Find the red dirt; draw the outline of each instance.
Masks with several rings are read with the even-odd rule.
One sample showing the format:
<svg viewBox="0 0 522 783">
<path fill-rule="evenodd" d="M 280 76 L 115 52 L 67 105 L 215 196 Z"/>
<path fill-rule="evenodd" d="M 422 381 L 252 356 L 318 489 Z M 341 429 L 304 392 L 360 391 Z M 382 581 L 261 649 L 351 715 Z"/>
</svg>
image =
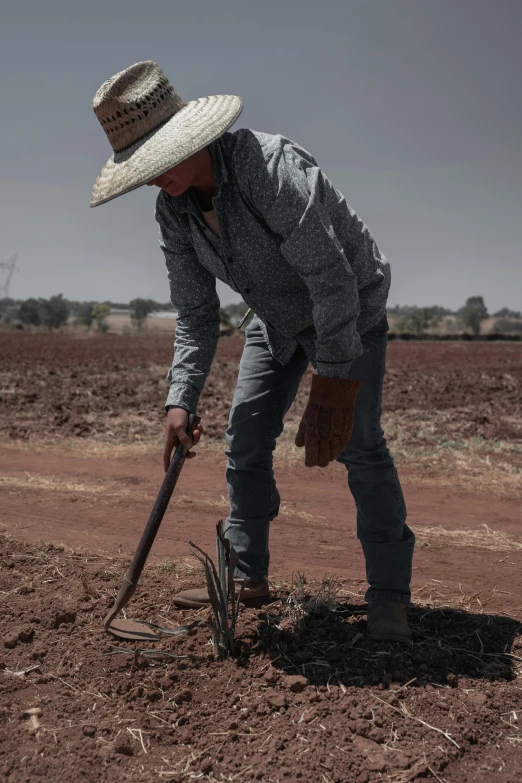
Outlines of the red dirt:
<svg viewBox="0 0 522 783">
<path fill-rule="evenodd" d="M 27 541 L 44 540 L 103 554 L 131 553 L 141 533 L 162 480 L 161 452 L 142 458 L 101 459 L 47 449 L 42 452 L 0 447 L 4 481 L 10 477 L 16 481 L 4 485 L 0 520 L 17 539 Z M 487 494 L 454 489 L 415 485 L 415 478 L 401 472 L 410 525 L 421 534 L 415 562 L 415 577 L 418 588 L 436 576 L 447 586 L 468 594 L 481 590 L 508 590 L 517 595 L 515 607 L 522 593 L 522 549 L 505 558 L 505 551 L 474 550 L 473 557 L 466 556 L 466 532 L 484 529 L 517 537 L 521 535 L 520 502 L 497 498 L 490 505 Z M 276 462 L 276 476 L 282 497 L 282 512 L 271 533 L 272 549 L 271 573 L 286 578 L 302 569 L 310 579 L 320 579 L 326 571 L 364 585 L 364 571 L 359 545 L 354 532 L 355 508 L 347 486 L 345 468 L 336 463 L 323 470 Z M 216 520 L 227 513 L 224 456 L 201 449 L 195 460 L 187 463 L 153 548 L 157 557 L 176 559 L 187 555 L 189 538 L 212 550 Z M 462 531 L 457 546 L 441 546 L 440 536 L 434 534 L 437 528 Z M 506 605 L 505 597 L 491 597 L 496 609 Z M 41 483 L 30 484 L 35 475 Z M 431 531 L 423 536 L 423 528 Z"/>
<path fill-rule="evenodd" d="M 264 611 L 243 611 L 239 623 L 239 658 L 223 662 L 213 661 L 207 630 L 157 643 L 155 657 L 103 635 L 102 620 L 117 591 L 162 479 L 160 448 L 165 369 L 171 356 L 171 338 L 158 336 L 75 339 L 69 336 L 0 335 L 2 366 L 0 426 L 15 439 L 1 446 L 0 571 L 0 779 L 15 783 L 43 780 L 99 782 L 212 780 L 323 783 L 404 783 L 427 780 L 449 783 L 515 783 L 522 765 L 519 719 L 520 709 L 522 558 L 520 499 L 504 499 L 470 489 L 422 483 L 411 468 L 400 470 L 410 519 L 418 537 L 410 618 L 415 634 L 412 646 L 371 643 L 365 633 L 364 566 L 354 531 L 355 513 L 342 466 L 311 470 L 276 458 L 276 473 L 284 507 L 271 532 L 271 573 L 276 601 Z M 384 403 L 388 410 L 451 410 L 455 431 L 516 439 L 521 415 L 522 345 L 390 343 Z M 227 514 L 223 453 L 201 447 L 197 458 L 186 465 L 128 614 L 172 626 L 190 619 L 170 607 L 173 592 L 201 581 L 186 565 L 189 538 L 213 555 L 215 522 Z M 222 438 L 242 344 L 241 338 L 224 339 L 201 406 L 211 438 Z M 317 611 L 304 602 L 304 622 L 291 621 L 287 582 L 299 571 L 307 576 L 311 596 L 325 574 L 337 576 L 343 587 L 335 602 Z M 76 436 L 113 443 L 156 442 L 158 448 L 82 454 Z M 297 416 L 307 396 L 304 383 L 291 415 Z M 50 434 L 56 437 L 56 446 L 38 444 Z M 29 707 L 42 711 L 38 716 L 23 715 Z"/>
<path fill-rule="evenodd" d="M 6 782 L 28 781 L 37 774 L 50 779 L 97 781 L 216 779 L 246 781 L 414 781 L 435 774 L 448 783 L 515 781 L 522 760 L 514 720 L 520 702 L 515 671 L 518 661 L 503 654 L 521 655 L 520 631 L 522 582 L 519 503 L 497 499 L 489 511 L 484 495 L 420 488 L 403 476 L 411 523 L 419 535 L 414 584 L 415 603 L 409 614 L 417 635 L 411 647 L 371 643 L 365 636 L 362 557 L 353 534 L 353 506 L 340 465 L 323 471 L 279 465 L 277 473 L 286 509 L 272 530 L 273 580 L 301 571 L 313 581 L 333 572 L 342 580 L 344 595 L 330 612 L 311 614 L 300 631 L 284 613 L 286 592 L 276 587 L 280 601 L 264 612 L 245 612 L 240 619 L 240 659 L 219 664 L 209 657 L 208 632 L 160 643 L 157 648 L 190 658 L 173 660 L 115 653 L 135 646 L 111 641 L 101 632 L 101 621 L 120 584 L 126 563 L 140 536 L 161 477 L 160 458 L 103 460 L 47 450 L 40 453 L 10 447 L 0 451 L 5 477 L 20 480 L 4 488 L 1 521 L 7 534 L 28 543 L 4 540 L 0 574 L 8 608 L 0 622 L 7 673 L 39 665 L 25 675 L 3 674 L 1 770 Z M 225 491 L 221 456 L 201 452 L 183 473 L 129 614 L 174 625 L 186 618 L 169 608 L 172 592 L 201 580 L 171 562 L 188 555 L 189 537 L 213 553 L 214 523 L 226 510 L 208 504 Z M 492 544 L 467 545 L 466 536 L 486 524 L 492 533 Z M 41 708 L 40 727 L 30 734 L 22 709 Z M 462 531 L 452 547 L 433 531 L 438 526 Z M 293 693 L 288 676 L 304 673 L 309 683 L 302 693 Z M 37 473 L 43 486 L 29 490 L 22 484 Z M 450 740 L 411 716 L 450 733 Z M 118 496 L 118 485 L 131 492 Z M 415 682 L 393 693 L 415 677 Z"/>
</svg>

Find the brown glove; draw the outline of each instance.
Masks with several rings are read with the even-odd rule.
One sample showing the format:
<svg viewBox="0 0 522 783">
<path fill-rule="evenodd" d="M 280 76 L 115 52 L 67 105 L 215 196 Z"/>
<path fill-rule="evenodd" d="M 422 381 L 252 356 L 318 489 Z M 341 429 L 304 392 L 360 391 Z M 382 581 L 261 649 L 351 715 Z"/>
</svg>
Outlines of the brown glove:
<svg viewBox="0 0 522 783">
<path fill-rule="evenodd" d="M 353 425 L 353 415 L 356 396 L 362 384 L 360 380 L 338 379 L 314 375 L 309 399 L 295 441 L 296 446 L 305 448 L 305 465 L 309 467 L 317 466 L 325 467 L 343 451 L 351 437 Z"/>
</svg>

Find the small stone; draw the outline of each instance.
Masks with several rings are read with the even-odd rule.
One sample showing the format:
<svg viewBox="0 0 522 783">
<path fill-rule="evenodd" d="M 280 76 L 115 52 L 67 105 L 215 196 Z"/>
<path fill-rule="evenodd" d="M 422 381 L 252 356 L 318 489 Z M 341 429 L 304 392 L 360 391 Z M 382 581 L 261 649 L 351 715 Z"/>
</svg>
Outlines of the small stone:
<svg viewBox="0 0 522 783">
<path fill-rule="evenodd" d="M 56 610 L 51 616 L 47 625 L 47 627 L 54 630 L 58 629 L 63 625 L 73 624 L 76 620 L 76 612 L 71 609 Z"/>
<path fill-rule="evenodd" d="M 213 767 L 212 763 L 210 759 L 207 759 L 202 763 L 201 768 L 201 772 L 204 774 L 208 774 L 213 771 Z"/>
<path fill-rule="evenodd" d="M 301 693 L 309 685 L 309 681 L 306 677 L 299 675 L 291 675 L 285 677 L 283 681 L 284 685 L 293 693 Z"/>
<path fill-rule="evenodd" d="M 129 756 L 133 756 L 134 752 L 132 747 L 127 740 L 122 738 L 123 739 L 117 739 L 114 745 L 114 751 L 119 754 Z"/>
<path fill-rule="evenodd" d="M 476 706 L 482 706 L 486 703 L 487 699 L 487 694 L 480 692 L 470 692 L 468 695 L 469 700 Z"/>
<path fill-rule="evenodd" d="M 179 704 L 186 702 L 192 701 L 193 697 L 192 691 L 187 688 L 179 691 L 174 697 L 174 701 Z"/>
<path fill-rule="evenodd" d="M 272 692 L 267 695 L 267 703 L 270 708 L 274 710 L 278 710 L 286 708 L 287 704 L 286 698 L 284 694 L 275 692 Z"/>
<path fill-rule="evenodd" d="M 270 683 L 274 683 L 278 681 L 279 677 L 279 673 L 278 672 L 274 667 L 270 666 L 267 670 L 264 675 L 264 679 L 268 682 Z"/>
<path fill-rule="evenodd" d="M 386 762 L 383 756 L 379 754 L 369 755 L 367 759 L 367 764 L 369 769 L 374 772 L 383 772 L 386 768 Z"/>
<path fill-rule="evenodd" d="M 18 634 L 18 639 L 22 642 L 27 643 L 32 642 L 35 634 L 35 630 L 30 627 L 21 630 Z"/>
<path fill-rule="evenodd" d="M 35 647 L 30 653 L 30 655 L 31 659 L 36 660 L 42 659 L 46 656 L 48 651 L 47 648 L 43 647 Z"/>
<path fill-rule="evenodd" d="M 446 681 L 448 685 L 452 688 L 457 688 L 458 686 L 458 676 L 453 673 L 448 673 L 446 677 Z"/>
<path fill-rule="evenodd" d="M 96 732 L 96 726 L 86 725 L 83 728 L 83 735 L 87 737 L 93 738 L 95 736 Z"/>
<path fill-rule="evenodd" d="M 355 721 L 355 730 L 356 734 L 362 737 L 367 737 L 370 730 L 370 724 L 365 720 L 360 718 Z"/>
<path fill-rule="evenodd" d="M 181 733 L 180 738 L 182 743 L 185 744 L 189 743 L 191 738 L 192 734 L 190 729 L 186 728 Z"/>
<path fill-rule="evenodd" d="M 8 649 L 14 649 L 19 641 L 17 632 L 8 636 L 4 639 L 4 646 Z"/>
<path fill-rule="evenodd" d="M 41 708 L 39 707 L 34 707 L 23 710 L 22 715 L 26 718 L 31 716 L 34 715 L 37 717 L 41 717 L 43 713 Z"/>
</svg>

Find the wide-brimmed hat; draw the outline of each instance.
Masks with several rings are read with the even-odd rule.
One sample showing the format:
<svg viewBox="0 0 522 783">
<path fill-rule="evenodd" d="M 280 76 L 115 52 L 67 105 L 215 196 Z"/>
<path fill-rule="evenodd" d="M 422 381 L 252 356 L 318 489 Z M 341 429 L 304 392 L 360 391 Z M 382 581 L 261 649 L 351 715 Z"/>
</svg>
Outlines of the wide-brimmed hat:
<svg viewBox="0 0 522 783">
<path fill-rule="evenodd" d="M 158 65 L 151 60 L 137 63 L 113 76 L 100 87 L 93 100 L 93 107 L 114 151 L 95 182 L 90 204 L 93 208 L 148 182 L 177 165 L 219 137 L 235 122 L 243 108 L 243 99 L 234 95 L 213 95 L 184 102 Z"/>
</svg>

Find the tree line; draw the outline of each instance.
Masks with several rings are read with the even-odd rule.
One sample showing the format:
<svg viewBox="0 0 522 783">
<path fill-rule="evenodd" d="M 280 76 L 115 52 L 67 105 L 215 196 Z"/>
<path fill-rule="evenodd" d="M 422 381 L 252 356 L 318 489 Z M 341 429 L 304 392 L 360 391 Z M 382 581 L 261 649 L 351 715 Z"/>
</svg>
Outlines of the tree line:
<svg viewBox="0 0 522 783">
<path fill-rule="evenodd" d="M 45 328 L 51 331 L 60 329 L 71 319 L 74 324 L 103 333 L 109 330 L 107 319 L 111 310 L 129 310 L 132 323 L 140 330 L 151 313 L 157 311 L 174 311 L 171 302 L 161 303 L 151 299 L 137 298 L 128 303 L 74 301 L 65 299 L 61 293 L 49 298 L 18 300 L 6 299 L 0 300 L 0 322 L 22 329 L 26 327 Z M 418 335 L 439 326 L 445 316 L 454 316 L 462 328 L 469 329 L 475 335 L 480 334 L 482 322 L 490 316 L 482 295 L 468 298 L 463 306 L 456 311 L 439 306 L 420 307 L 407 305 L 387 307 L 387 315 L 396 318 L 395 327 L 397 331 Z M 513 331 L 522 332 L 522 313 L 505 307 L 491 315 L 497 319 L 494 329 L 498 332 Z M 233 328 L 246 312 L 248 307 L 244 301 L 222 307 L 220 313 L 223 327 Z"/>
<path fill-rule="evenodd" d="M 427 330 L 439 326 L 445 315 L 452 315 L 463 328 L 470 329 L 474 335 L 480 335 L 482 322 L 491 317 L 482 296 L 473 296 L 468 298 L 463 306 L 455 312 L 439 306 L 423 307 L 408 306 L 388 308 L 388 315 L 398 316 L 395 326 L 398 331 L 419 335 Z M 522 331 L 522 312 L 503 308 L 491 316 L 497 319 L 494 329 L 498 332 L 511 331 Z"/>
<path fill-rule="evenodd" d="M 109 328 L 107 320 L 111 310 L 130 310 L 131 321 L 140 330 L 151 311 L 173 311 L 172 303 L 162 303 L 149 299 L 137 298 L 128 303 L 98 302 L 94 301 L 84 302 L 65 299 L 61 293 L 48 299 L 42 298 L 30 298 L 26 300 L 4 299 L 0 301 L 0 322 L 10 325 L 16 328 L 35 327 L 42 327 L 51 331 L 61 329 L 71 318 L 76 326 L 84 326 L 89 330 L 94 327 L 98 332 L 106 333 Z"/>
</svg>

